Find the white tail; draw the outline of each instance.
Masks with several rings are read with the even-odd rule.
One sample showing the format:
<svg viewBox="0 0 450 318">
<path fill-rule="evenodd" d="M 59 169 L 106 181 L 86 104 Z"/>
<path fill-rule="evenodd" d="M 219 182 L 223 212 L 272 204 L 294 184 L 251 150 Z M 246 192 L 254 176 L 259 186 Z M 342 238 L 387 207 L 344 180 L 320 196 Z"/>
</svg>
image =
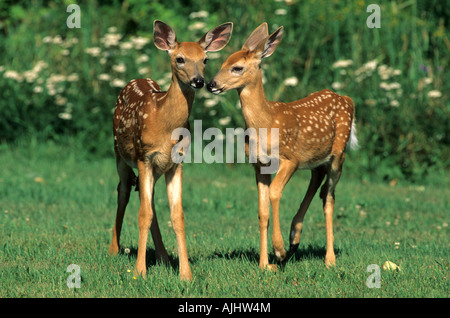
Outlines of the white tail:
<svg viewBox="0 0 450 318">
<path fill-rule="evenodd" d="M 308 189 L 297 213 L 293 218 L 291 226 L 289 254 L 293 254 L 299 245 L 304 216 L 312 199 L 326 176 L 326 180 L 319 193 L 323 203 L 326 224 L 327 248 L 325 260 L 327 266 L 336 264 L 333 246 L 333 231 L 332 220 L 335 198 L 334 190 L 340 177 L 345 156 L 345 148 L 349 141 L 351 149 L 357 146 L 356 131 L 354 125 L 354 105 L 351 98 L 339 95 L 329 90 L 324 90 L 312 94 L 305 98 L 288 103 L 267 101 L 262 82 L 262 73 L 260 65 L 263 59 L 271 56 L 283 38 L 283 26 L 269 36 L 267 24 L 263 23 L 250 36 L 241 49 L 228 57 L 217 74 L 206 87 L 213 93 L 218 94 L 233 89 L 237 89 L 241 102 L 243 115 L 247 126 L 259 130 L 259 128 L 279 128 L 279 140 L 268 141 L 278 147 L 279 155 L 279 169 L 272 182 L 270 175 L 261 173 L 261 161 L 255 165 L 259 197 L 259 217 L 261 242 L 260 267 L 273 267 L 268 263 L 267 240 L 267 233 L 270 203 L 272 205 L 273 221 L 273 247 L 277 260 L 283 260 L 286 256 L 279 220 L 279 204 L 284 187 L 297 169 L 310 169 L 312 174 Z M 265 149 L 271 149 L 269 143 Z"/>
<path fill-rule="evenodd" d="M 114 145 L 118 172 L 120 179 L 118 187 L 118 206 L 112 241 L 109 254 L 117 254 L 119 250 L 119 241 L 123 218 L 132 186 L 137 183 L 140 196 L 140 204 L 138 220 L 139 232 L 139 241 L 135 275 L 146 276 L 146 246 L 149 228 L 155 245 L 157 260 L 169 264 L 168 255 L 163 244 L 156 216 L 154 204 L 154 186 L 159 177 L 164 174 L 171 213 L 172 225 L 176 235 L 178 250 L 180 277 L 184 280 L 192 279 L 186 248 L 184 217 L 182 206 L 182 166 L 171 160 L 171 149 L 179 141 L 171 139 L 172 132 L 177 128 L 189 128 L 188 120 L 195 93 L 193 88 L 200 88 L 204 86 L 203 72 L 207 59 L 206 53 L 210 51 L 218 51 L 226 45 L 231 37 L 232 23 L 226 23 L 211 30 L 199 42 L 178 42 L 174 31 L 163 22 L 156 20 L 154 24 L 154 42 L 157 48 L 168 52 L 171 61 L 172 73 L 172 81 L 167 92 L 162 92 L 156 82 L 150 79 L 136 79 L 127 84 L 118 97 L 113 121 Z M 138 168 L 138 178 L 134 175 L 133 168 Z"/>
<path fill-rule="evenodd" d="M 350 140 L 349 141 L 347 144 L 347 146 L 346 150 L 357 150 L 359 147 L 359 143 L 357 137 L 357 132 L 356 128 L 355 119 L 353 118 L 351 126 Z"/>
</svg>

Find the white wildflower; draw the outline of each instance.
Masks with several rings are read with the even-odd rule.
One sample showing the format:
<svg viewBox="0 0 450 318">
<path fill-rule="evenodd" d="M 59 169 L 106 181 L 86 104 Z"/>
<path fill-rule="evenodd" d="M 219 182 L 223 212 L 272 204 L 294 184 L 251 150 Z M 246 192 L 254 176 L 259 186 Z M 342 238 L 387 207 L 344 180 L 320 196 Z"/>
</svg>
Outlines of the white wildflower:
<svg viewBox="0 0 450 318">
<path fill-rule="evenodd" d="M 141 54 L 143 55 L 141 55 L 137 58 L 137 62 L 139 63 L 143 63 L 148 61 L 149 59 L 147 55 Z"/>
<path fill-rule="evenodd" d="M 230 123 L 231 119 L 231 117 L 230 116 L 226 116 L 226 117 L 219 119 L 219 124 L 224 125 L 226 125 Z"/>
<path fill-rule="evenodd" d="M 218 99 L 212 98 L 211 99 L 207 99 L 205 102 L 205 107 L 209 107 L 208 108 L 215 106 L 219 101 Z"/>
<path fill-rule="evenodd" d="M 68 120 L 72 119 L 72 114 L 71 114 L 67 112 L 63 112 L 65 113 L 61 113 L 57 116 L 60 118 L 64 120 Z"/>
<path fill-rule="evenodd" d="M 150 39 L 143 37 L 133 37 L 132 36 L 131 41 L 136 49 L 139 50 L 143 48 L 146 44 L 150 42 Z"/>
<path fill-rule="evenodd" d="M 60 106 L 65 105 L 67 103 L 67 99 L 60 95 L 56 95 L 55 98 L 55 103 Z"/>
<path fill-rule="evenodd" d="M 440 91 L 436 90 L 432 90 L 428 92 L 428 97 L 431 98 L 439 98 L 443 95 L 442 94 Z"/>
<path fill-rule="evenodd" d="M 119 45 L 119 41 L 121 37 L 121 35 L 119 34 L 111 33 L 104 34 L 106 35 L 99 40 L 106 46 L 104 47 L 117 46 Z"/>
<path fill-rule="evenodd" d="M 340 68 L 345 68 L 352 65 L 353 63 L 353 61 L 349 59 L 345 60 L 339 60 L 334 63 L 333 63 L 332 67 L 333 69 Z"/>
<path fill-rule="evenodd" d="M 133 48 L 133 44 L 130 42 L 124 42 L 120 44 L 120 48 L 123 50 L 129 50 Z"/>
<path fill-rule="evenodd" d="M 195 23 L 188 26 L 188 30 L 192 31 L 197 30 L 201 30 L 205 28 L 206 24 L 202 22 L 195 22 Z"/>
<path fill-rule="evenodd" d="M 138 71 L 140 75 L 144 75 L 149 73 L 150 71 L 151 70 L 147 67 L 142 67 L 144 68 L 140 68 Z"/>
<path fill-rule="evenodd" d="M 5 77 L 3 78 L 8 78 L 13 79 L 17 81 L 21 82 L 23 81 L 23 77 L 17 72 L 13 70 L 7 70 L 9 71 L 5 71 L 3 75 Z"/>
<path fill-rule="evenodd" d="M 287 14 L 287 10 L 285 9 L 277 9 L 276 11 L 275 9 L 275 14 L 278 15 L 285 15 Z"/>
<path fill-rule="evenodd" d="M 367 70 L 371 71 L 375 70 L 375 69 L 377 65 L 377 60 L 373 60 L 371 61 L 370 61 L 365 64 L 364 63 L 364 68 Z"/>
<path fill-rule="evenodd" d="M 71 73 L 71 74 L 67 76 L 67 81 L 71 82 L 75 82 L 79 80 L 79 77 L 77 73 Z"/>
<path fill-rule="evenodd" d="M 114 65 L 113 64 L 112 69 L 117 72 L 122 73 L 126 71 L 126 66 L 124 65 L 126 64 L 120 63 L 116 65 Z"/>
<path fill-rule="evenodd" d="M 434 80 L 430 77 L 426 77 L 424 78 L 423 79 L 423 83 L 426 85 L 428 85 L 432 83 L 433 81 Z"/>
<path fill-rule="evenodd" d="M 287 78 L 284 80 L 284 84 L 287 86 L 293 86 L 293 87 L 297 85 L 298 83 L 298 78 L 294 76 L 292 77 Z"/>
<path fill-rule="evenodd" d="M 116 87 L 124 87 L 126 85 L 125 81 L 124 81 L 120 79 L 117 78 L 113 80 L 110 84 L 111 86 Z"/>
<path fill-rule="evenodd" d="M 390 101 L 390 106 L 393 107 L 398 107 L 399 106 L 399 102 L 397 100 L 394 100 Z"/>
<path fill-rule="evenodd" d="M 331 85 L 334 90 L 338 90 L 343 88 L 344 86 L 344 84 L 339 82 L 333 82 L 335 83 L 331 83 L 333 84 Z"/>
<path fill-rule="evenodd" d="M 203 10 L 197 12 L 193 12 L 188 16 L 192 19 L 197 18 L 206 18 L 210 15 L 209 14 L 207 11 Z"/>
<path fill-rule="evenodd" d="M 39 86 L 35 86 L 33 89 L 34 94 L 35 93 L 39 93 L 43 92 L 43 87 Z"/>
<path fill-rule="evenodd" d="M 109 81 L 111 78 L 109 74 L 103 73 L 101 74 L 99 74 L 98 79 L 104 81 Z"/>
<path fill-rule="evenodd" d="M 401 87 L 400 83 L 396 82 L 394 82 L 390 84 L 389 87 L 391 90 L 396 89 L 400 89 Z"/>
<path fill-rule="evenodd" d="M 98 47 L 89 47 L 91 48 L 86 48 L 85 51 L 86 53 L 95 57 L 99 56 L 101 51 L 102 50 Z"/>
</svg>

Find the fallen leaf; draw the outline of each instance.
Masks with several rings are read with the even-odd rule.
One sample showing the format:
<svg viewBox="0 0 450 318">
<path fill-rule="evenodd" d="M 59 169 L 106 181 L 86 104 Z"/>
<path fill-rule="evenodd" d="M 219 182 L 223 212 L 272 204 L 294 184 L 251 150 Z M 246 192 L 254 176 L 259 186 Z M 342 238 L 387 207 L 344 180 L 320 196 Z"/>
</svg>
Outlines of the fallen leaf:
<svg viewBox="0 0 450 318">
<path fill-rule="evenodd" d="M 383 269 L 386 270 L 395 271 L 393 270 L 397 271 L 400 271 L 400 267 L 396 264 L 390 261 L 386 261 L 383 265 Z"/>
</svg>

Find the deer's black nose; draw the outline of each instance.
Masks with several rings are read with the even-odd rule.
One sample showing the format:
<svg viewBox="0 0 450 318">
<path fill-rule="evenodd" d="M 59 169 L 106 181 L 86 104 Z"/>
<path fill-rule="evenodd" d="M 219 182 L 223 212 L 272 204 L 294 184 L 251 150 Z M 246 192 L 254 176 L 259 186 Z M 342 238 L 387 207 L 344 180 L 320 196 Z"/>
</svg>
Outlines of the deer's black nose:
<svg viewBox="0 0 450 318">
<path fill-rule="evenodd" d="M 191 80 L 191 86 L 195 88 L 202 88 L 204 85 L 204 79 L 201 77 L 197 77 Z"/>
<path fill-rule="evenodd" d="M 216 82 L 215 81 L 211 81 L 207 84 L 207 88 L 209 92 L 210 90 L 210 93 L 215 86 L 216 86 Z"/>
</svg>

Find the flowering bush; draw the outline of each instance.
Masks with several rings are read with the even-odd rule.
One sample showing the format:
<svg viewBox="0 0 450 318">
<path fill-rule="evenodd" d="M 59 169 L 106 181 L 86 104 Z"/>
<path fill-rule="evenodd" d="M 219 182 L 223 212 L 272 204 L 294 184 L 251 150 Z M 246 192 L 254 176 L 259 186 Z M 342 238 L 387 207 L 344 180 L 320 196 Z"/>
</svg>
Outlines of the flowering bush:
<svg viewBox="0 0 450 318">
<path fill-rule="evenodd" d="M 210 28 L 227 21 L 234 22 L 233 36 L 227 47 L 220 52 L 208 53 L 209 61 L 205 71 L 206 82 L 212 78 L 228 55 L 239 49 L 252 31 L 263 21 L 268 21 L 270 32 L 282 25 L 286 28 L 282 42 L 274 54 L 262 62 L 263 78 L 267 97 L 272 100 L 292 101 L 328 87 L 354 99 L 361 149 L 350 155 L 356 160 L 349 160 L 362 175 L 377 174 L 387 178 L 406 176 L 411 178 L 423 176 L 432 167 L 449 168 L 449 107 L 448 102 L 449 82 L 443 79 L 449 61 L 443 58 L 446 53 L 444 23 L 432 9 L 434 2 L 409 2 L 399 5 L 394 2 L 381 5 L 381 29 L 369 29 L 366 24 L 367 14 L 365 1 L 348 2 L 318 0 L 305 1 L 285 0 L 265 1 L 256 6 L 235 0 L 225 2 L 197 1 L 189 4 L 175 1 L 169 5 L 155 1 L 130 0 L 120 5 L 99 6 L 95 2 L 81 3 L 82 17 L 81 29 L 69 29 L 65 24 L 67 16 L 63 2 L 32 2 L 20 1 L 6 10 L 5 23 L 0 24 L 0 65 L 0 85 L 2 89 L 0 128 L 0 142 L 11 141 L 30 134 L 57 139 L 65 135 L 76 135 L 87 150 L 102 155 L 112 155 L 112 111 L 121 88 L 134 78 L 151 77 L 166 91 L 171 79 L 170 66 L 167 55 L 155 48 L 152 39 L 152 20 L 160 19 L 170 24 L 175 30 L 179 41 L 196 41 Z M 191 119 L 202 119 L 205 127 L 242 127 L 244 123 L 237 95 L 233 91 L 216 97 L 203 89 L 197 92 Z"/>
</svg>

